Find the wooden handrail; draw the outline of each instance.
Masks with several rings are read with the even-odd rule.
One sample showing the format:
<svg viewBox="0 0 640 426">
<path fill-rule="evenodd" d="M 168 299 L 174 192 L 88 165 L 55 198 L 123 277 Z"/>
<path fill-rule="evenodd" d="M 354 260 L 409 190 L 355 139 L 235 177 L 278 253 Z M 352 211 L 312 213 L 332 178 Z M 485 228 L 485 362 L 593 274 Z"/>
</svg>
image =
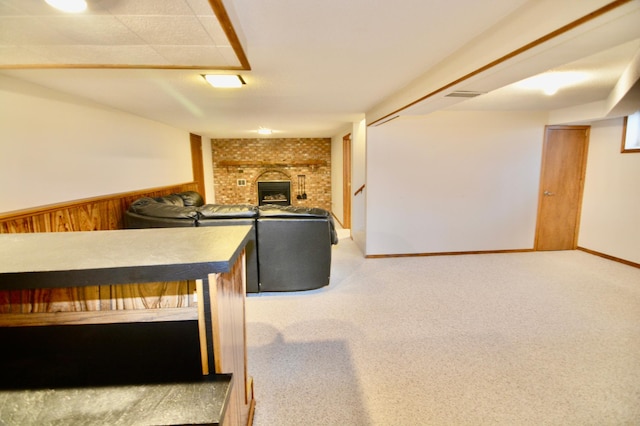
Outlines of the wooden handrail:
<svg viewBox="0 0 640 426">
<path fill-rule="evenodd" d="M 363 184 L 354 194 L 354 196 L 356 196 L 360 193 L 363 192 L 364 188 L 365 188 L 365 184 Z"/>
</svg>

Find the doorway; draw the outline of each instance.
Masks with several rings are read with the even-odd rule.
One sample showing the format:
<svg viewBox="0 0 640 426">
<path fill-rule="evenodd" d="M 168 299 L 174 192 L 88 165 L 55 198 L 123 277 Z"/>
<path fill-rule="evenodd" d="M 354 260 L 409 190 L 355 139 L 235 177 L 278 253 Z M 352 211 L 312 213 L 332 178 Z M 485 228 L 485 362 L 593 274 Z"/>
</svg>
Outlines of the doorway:
<svg viewBox="0 0 640 426">
<path fill-rule="evenodd" d="M 536 250 L 571 250 L 577 248 L 577 241 L 587 156 L 589 134 L 590 126 L 546 126 L 545 131 L 540 186 L 536 234 L 534 246 Z"/>
<path fill-rule="evenodd" d="M 202 151 L 202 136 L 194 134 L 190 134 L 191 156 L 192 161 L 193 179 L 197 186 L 197 190 L 203 197 L 206 201 L 204 170 Z"/>
</svg>

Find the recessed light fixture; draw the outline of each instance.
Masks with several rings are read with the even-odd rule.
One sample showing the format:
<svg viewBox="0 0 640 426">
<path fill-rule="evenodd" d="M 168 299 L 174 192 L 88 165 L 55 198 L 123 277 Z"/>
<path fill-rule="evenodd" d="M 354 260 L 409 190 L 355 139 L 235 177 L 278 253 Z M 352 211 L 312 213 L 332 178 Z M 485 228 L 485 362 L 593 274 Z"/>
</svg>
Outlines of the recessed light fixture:
<svg viewBox="0 0 640 426">
<path fill-rule="evenodd" d="M 87 4 L 85 0 L 45 0 L 47 4 L 59 10 L 70 13 L 77 13 L 85 11 L 87 7 Z"/>
<path fill-rule="evenodd" d="M 202 76 L 209 84 L 216 88 L 239 88 L 246 83 L 240 75 L 210 74 L 206 74 Z"/>
<path fill-rule="evenodd" d="M 271 129 L 262 127 L 260 127 L 257 131 L 258 134 L 263 135 L 270 135 L 273 133 Z"/>
<path fill-rule="evenodd" d="M 556 93 L 559 89 L 578 84 L 584 81 L 588 78 L 588 74 L 584 72 L 551 72 L 542 74 L 529 78 L 515 84 L 523 88 L 537 90 L 542 90 L 545 94 L 550 96 Z"/>
</svg>

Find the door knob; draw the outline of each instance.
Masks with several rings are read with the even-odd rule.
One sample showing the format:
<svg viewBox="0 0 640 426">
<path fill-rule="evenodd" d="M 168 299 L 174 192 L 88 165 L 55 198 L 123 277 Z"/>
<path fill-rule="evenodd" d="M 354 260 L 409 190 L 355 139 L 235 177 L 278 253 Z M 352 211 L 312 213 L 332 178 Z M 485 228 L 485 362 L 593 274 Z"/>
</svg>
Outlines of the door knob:
<svg viewBox="0 0 640 426">
<path fill-rule="evenodd" d="M 544 191 L 543 195 L 546 196 L 551 196 L 555 195 L 555 194 L 549 191 Z"/>
</svg>

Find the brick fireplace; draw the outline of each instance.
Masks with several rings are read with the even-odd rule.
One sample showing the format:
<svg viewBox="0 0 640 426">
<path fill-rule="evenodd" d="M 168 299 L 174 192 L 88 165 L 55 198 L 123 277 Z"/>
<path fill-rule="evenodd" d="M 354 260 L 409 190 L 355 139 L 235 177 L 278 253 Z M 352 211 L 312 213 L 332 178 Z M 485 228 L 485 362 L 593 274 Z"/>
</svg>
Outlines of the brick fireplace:
<svg viewBox="0 0 640 426">
<path fill-rule="evenodd" d="M 212 149 L 214 177 L 215 202 L 222 204 L 245 203 L 259 205 L 258 184 L 262 182 L 284 181 L 289 183 L 289 201 L 291 205 L 305 207 L 318 207 L 331 211 L 331 138 L 266 138 L 264 139 L 212 139 Z M 299 176 L 304 176 L 304 180 L 300 180 Z M 304 192 L 306 198 L 301 197 Z"/>
</svg>

